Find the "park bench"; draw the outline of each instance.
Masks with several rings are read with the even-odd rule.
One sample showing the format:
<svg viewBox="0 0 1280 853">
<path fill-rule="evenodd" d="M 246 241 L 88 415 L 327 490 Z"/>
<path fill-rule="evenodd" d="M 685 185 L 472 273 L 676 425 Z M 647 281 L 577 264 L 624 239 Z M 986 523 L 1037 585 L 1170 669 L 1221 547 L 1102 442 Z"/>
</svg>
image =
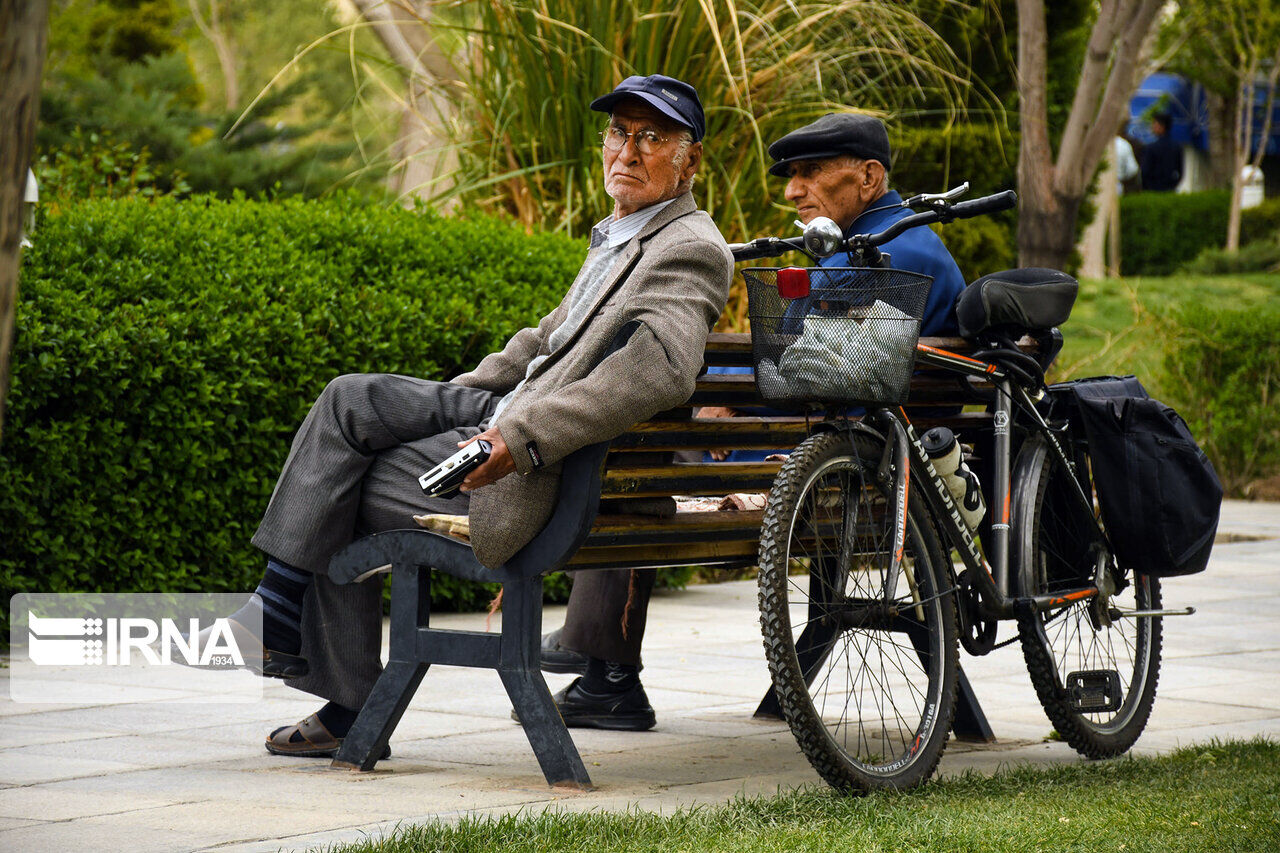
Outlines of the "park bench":
<svg viewBox="0 0 1280 853">
<path fill-rule="evenodd" d="M 660 413 L 611 441 L 582 448 L 565 459 L 558 504 L 545 528 L 504 566 L 494 570 L 482 567 L 465 541 L 424 529 L 390 531 L 365 537 L 334 556 L 328 574 L 337 583 L 355 582 L 388 569 L 393 577 L 389 662 L 334 761 L 335 766 L 371 771 L 431 663 L 495 669 L 506 688 L 547 781 L 553 785 L 590 786 L 589 776 L 539 669 L 543 574 L 554 571 L 686 566 L 739 567 L 755 565 L 763 510 L 682 512 L 669 516 L 599 512 L 602 500 L 768 492 L 781 464 L 777 462 L 671 462 L 673 451 L 721 448 L 792 449 L 807 437 L 811 425 L 804 416 L 697 418 L 697 406 L 762 406 L 752 375 L 703 375 L 686 405 Z M 920 371 L 912 379 L 909 409 L 959 412 L 945 416 L 911 415 L 919 429 L 945 424 L 973 446 L 980 461 L 992 437 L 990 413 L 976 410 L 989 401 L 988 389 L 955 375 Z M 502 584 L 502 629 L 495 633 L 431 628 L 430 575 L 434 570 L 474 581 Z M 990 741 L 993 735 L 962 670 L 959 701 L 953 730 L 960 738 Z M 751 366 L 751 337 L 745 334 L 711 334 L 705 353 L 707 366 Z M 972 350 L 962 338 L 925 338 L 922 342 L 960 353 Z M 772 690 L 763 699 L 755 714 L 780 716 Z"/>
</svg>

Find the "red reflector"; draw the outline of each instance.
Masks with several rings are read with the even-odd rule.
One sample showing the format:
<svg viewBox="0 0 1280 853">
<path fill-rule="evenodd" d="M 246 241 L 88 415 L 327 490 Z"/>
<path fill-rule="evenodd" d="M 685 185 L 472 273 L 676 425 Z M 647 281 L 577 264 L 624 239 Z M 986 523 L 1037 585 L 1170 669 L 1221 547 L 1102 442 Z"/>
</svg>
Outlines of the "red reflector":
<svg viewBox="0 0 1280 853">
<path fill-rule="evenodd" d="M 784 298 L 791 299 L 806 297 L 810 292 L 810 282 L 808 270 L 801 268 L 784 268 L 777 271 L 777 284 L 779 295 Z"/>
</svg>

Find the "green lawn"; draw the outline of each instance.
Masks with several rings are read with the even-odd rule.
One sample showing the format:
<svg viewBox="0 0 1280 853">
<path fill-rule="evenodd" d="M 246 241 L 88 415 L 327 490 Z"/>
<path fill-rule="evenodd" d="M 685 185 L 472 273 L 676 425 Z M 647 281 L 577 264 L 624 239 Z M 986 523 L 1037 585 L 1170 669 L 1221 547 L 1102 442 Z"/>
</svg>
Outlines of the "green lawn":
<svg viewBox="0 0 1280 853">
<path fill-rule="evenodd" d="M 1200 304 L 1217 307 L 1261 305 L 1280 297 L 1280 274 L 1258 273 L 1241 275 L 1144 277 L 1110 280 L 1083 279 L 1071 318 L 1062 328 L 1066 343 L 1052 378 L 1062 379 L 1113 373 L 1135 373 L 1157 397 L 1165 334 L 1161 323 L 1174 309 Z"/>
<path fill-rule="evenodd" d="M 329 848 L 334 853 L 407 853 L 421 851 L 566 851 L 589 853 L 616 851 L 886 851 L 956 851 L 962 853 L 997 851 L 1204 851 L 1219 853 L 1280 850 L 1280 742 L 1261 740 L 1187 747 L 1169 756 L 1071 764 L 1049 768 L 1024 767 L 988 777 L 973 774 L 928 785 L 913 793 L 847 798 L 825 789 L 763 798 L 740 799 L 721 807 L 685 809 L 665 818 L 646 813 L 608 814 L 531 813 L 499 818 L 466 819 L 458 824 L 433 823 L 403 828 L 389 839 Z"/>
</svg>

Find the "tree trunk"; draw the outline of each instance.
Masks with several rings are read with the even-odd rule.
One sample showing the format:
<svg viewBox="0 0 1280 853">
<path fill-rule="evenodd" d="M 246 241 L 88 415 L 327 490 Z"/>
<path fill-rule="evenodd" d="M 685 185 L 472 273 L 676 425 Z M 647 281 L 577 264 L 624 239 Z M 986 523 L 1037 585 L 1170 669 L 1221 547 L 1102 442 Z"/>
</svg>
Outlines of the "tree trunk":
<svg viewBox="0 0 1280 853">
<path fill-rule="evenodd" d="M 23 198 L 34 145 L 39 106 L 42 70 L 46 49 L 48 6 L 47 0 L 0 0 L 0 79 L 5 82 L 0 88 L 0 438 L 3 433 L 4 404 L 8 389 L 17 297 Z"/>
<path fill-rule="evenodd" d="M 1162 0 L 1101 0 L 1056 159 L 1050 143 L 1046 92 L 1047 42 L 1044 0 L 1017 0 L 1018 28 L 1018 85 L 1021 138 L 1017 174 L 1020 199 L 1018 237 L 1019 265 L 1038 266 L 1060 269 L 1068 265 L 1074 250 L 1076 218 L 1090 181 L 1109 145 L 1134 89 L 1145 55 L 1149 52 L 1154 21 Z"/>
<path fill-rule="evenodd" d="M 1062 270 L 1070 263 L 1075 247 L 1075 227 L 1082 199 L 1059 199 L 1056 205 L 1050 208 L 1035 208 L 1024 205 L 1020 210 L 1018 229 L 1018 262 L 1021 267 L 1041 267 Z"/>
<path fill-rule="evenodd" d="M 212 44 L 222 73 L 224 85 L 224 101 L 227 112 L 234 112 L 239 106 L 240 96 L 235 54 L 235 50 L 226 31 L 222 26 L 219 5 L 219 0 L 209 0 L 209 16 L 206 20 L 200 10 L 198 0 L 188 0 L 193 19 L 199 29 Z"/>
<path fill-rule="evenodd" d="M 429 31 L 430 6 L 422 0 L 350 0 L 385 47 L 391 59 L 404 73 L 406 83 L 397 140 L 392 150 L 394 163 L 389 182 L 392 189 L 409 205 L 413 196 L 431 197 L 448 188 L 448 181 L 457 167 L 457 158 L 449 144 L 447 129 L 456 112 L 448 87 L 459 80 L 459 74 Z"/>
<path fill-rule="evenodd" d="M 1238 93 L 1231 97 L 1224 97 L 1212 92 L 1207 92 L 1209 148 L 1208 167 L 1208 186 L 1212 189 L 1225 189 L 1231 186 L 1231 175 L 1232 153 L 1234 149 L 1234 131 L 1235 99 L 1239 97 Z"/>
</svg>

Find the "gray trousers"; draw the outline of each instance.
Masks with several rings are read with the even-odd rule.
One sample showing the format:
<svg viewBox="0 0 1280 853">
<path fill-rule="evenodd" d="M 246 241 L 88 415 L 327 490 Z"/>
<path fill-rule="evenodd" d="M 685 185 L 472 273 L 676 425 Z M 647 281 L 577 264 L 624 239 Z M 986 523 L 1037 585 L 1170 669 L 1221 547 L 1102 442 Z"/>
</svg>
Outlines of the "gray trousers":
<svg viewBox="0 0 1280 853">
<path fill-rule="evenodd" d="M 467 514 L 467 495 L 447 500 L 426 498 L 418 484 L 418 476 L 457 450 L 456 442 L 480 433 L 479 424 L 490 416 L 500 397 L 484 390 L 390 374 L 344 375 L 330 382 L 313 405 L 297 433 L 263 519 L 251 543 L 275 559 L 317 575 L 303 602 L 301 654 L 309 661 L 309 675 L 286 682 L 291 686 L 354 709 L 362 706 L 381 671 L 381 575 L 359 584 L 335 585 L 325 574 L 331 555 L 365 534 L 415 526 L 411 516 L 428 512 Z"/>
<path fill-rule="evenodd" d="M 420 475 L 457 450 L 456 443 L 480 432 L 479 424 L 492 415 L 500 396 L 484 390 L 390 374 L 345 375 L 330 382 L 314 403 L 296 436 L 262 521 L 251 542 L 276 560 L 316 574 L 303 604 L 301 655 L 309 661 L 309 675 L 286 682 L 293 687 L 353 709 L 362 707 L 381 671 L 381 575 L 357 584 L 334 584 L 326 576 L 328 561 L 334 553 L 365 534 L 414 526 L 411 516 L 425 512 L 467 514 L 467 495 L 445 500 L 425 497 L 417 481 Z M 575 581 L 564 638 L 567 645 L 599 659 L 638 664 L 646 610 L 655 572 L 638 572 L 633 586 L 629 571 L 579 572 Z"/>
</svg>

